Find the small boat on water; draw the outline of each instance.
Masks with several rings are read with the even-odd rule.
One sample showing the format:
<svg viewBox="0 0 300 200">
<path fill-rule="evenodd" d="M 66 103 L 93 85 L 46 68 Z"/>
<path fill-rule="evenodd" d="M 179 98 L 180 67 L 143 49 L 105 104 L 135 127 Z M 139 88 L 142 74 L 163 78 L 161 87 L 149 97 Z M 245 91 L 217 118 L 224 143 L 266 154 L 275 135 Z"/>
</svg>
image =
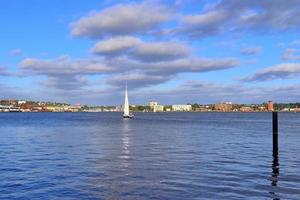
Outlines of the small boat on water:
<svg viewBox="0 0 300 200">
<path fill-rule="evenodd" d="M 127 83 L 126 81 L 125 94 L 124 109 L 123 118 L 126 118 L 131 119 L 135 116 L 131 113 L 130 114 L 129 105 L 128 96 L 127 87 Z"/>
</svg>

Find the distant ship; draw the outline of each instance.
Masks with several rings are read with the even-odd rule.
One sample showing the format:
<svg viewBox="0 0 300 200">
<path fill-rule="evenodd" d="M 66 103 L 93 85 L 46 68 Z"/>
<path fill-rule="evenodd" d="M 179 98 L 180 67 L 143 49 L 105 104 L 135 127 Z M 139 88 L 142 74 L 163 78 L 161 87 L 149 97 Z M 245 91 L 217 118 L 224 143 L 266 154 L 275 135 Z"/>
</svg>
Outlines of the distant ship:
<svg viewBox="0 0 300 200">
<path fill-rule="evenodd" d="M 124 109 L 123 118 L 127 118 L 131 119 L 135 116 L 131 113 L 130 114 L 129 107 L 128 95 L 127 88 L 127 83 L 126 81 L 125 94 Z"/>
</svg>

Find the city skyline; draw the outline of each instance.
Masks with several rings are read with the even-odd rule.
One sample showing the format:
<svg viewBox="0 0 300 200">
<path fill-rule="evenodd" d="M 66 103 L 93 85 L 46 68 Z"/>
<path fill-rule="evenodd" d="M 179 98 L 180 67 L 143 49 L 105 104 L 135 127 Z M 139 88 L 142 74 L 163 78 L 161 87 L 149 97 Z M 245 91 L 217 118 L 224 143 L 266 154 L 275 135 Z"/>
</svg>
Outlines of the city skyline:
<svg viewBox="0 0 300 200">
<path fill-rule="evenodd" d="M 211 104 L 202 104 L 194 103 L 180 104 L 164 105 L 152 100 L 146 104 L 138 105 L 132 105 L 128 106 L 128 110 L 135 112 L 269 112 L 273 111 L 286 112 L 300 112 L 300 103 L 275 103 L 271 101 L 254 104 L 238 104 L 231 102 L 222 102 Z M 0 112 L 122 112 L 125 106 L 126 105 L 111 105 L 107 106 L 101 105 L 84 105 L 78 104 L 72 105 L 65 102 L 64 103 L 60 102 L 28 101 L 28 100 L 0 100 Z"/>
<path fill-rule="evenodd" d="M 130 104 L 139 104 L 155 99 L 163 104 L 192 103 L 213 103 L 218 102 L 257 103 L 271 101 L 278 102 L 299 102 L 300 70 L 300 19 L 300 0 L 292 0 L 287 3 L 281 0 L 267 1 L 232 1 L 228 0 L 214 1 L 202 0 L 170 1 L 118 1 L 110 0 L 102 1 L 90 0 L 88 4 L 82 0 L 74 2 L 69 0 L 58 1 L 29 1 L 3 0 L 0 4 L 1 17 L 0 22 L 2 29 L 0 33 L 0 81 L 1 99 L 24 99 L 102 105 L 120 105 L 123 101 L 125 80 L 128 80 Z"/>
</svg>

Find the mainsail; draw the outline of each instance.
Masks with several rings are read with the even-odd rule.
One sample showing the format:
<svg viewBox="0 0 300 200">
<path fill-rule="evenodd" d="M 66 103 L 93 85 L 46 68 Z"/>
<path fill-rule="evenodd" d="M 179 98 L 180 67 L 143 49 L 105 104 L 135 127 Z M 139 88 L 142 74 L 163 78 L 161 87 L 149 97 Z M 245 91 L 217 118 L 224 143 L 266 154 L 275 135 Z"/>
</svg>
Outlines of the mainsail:
<svg viewBox="0 0 300 200">
<path fill-rule="evenodd" d="M 123 116 L 129 116 L 130 112 L 129 114 L 129 105 L 128 96 L 127 87 L 127 83 L 126 81 L 125 95 L 124 108 L 124 112 Z"/>
</svg>

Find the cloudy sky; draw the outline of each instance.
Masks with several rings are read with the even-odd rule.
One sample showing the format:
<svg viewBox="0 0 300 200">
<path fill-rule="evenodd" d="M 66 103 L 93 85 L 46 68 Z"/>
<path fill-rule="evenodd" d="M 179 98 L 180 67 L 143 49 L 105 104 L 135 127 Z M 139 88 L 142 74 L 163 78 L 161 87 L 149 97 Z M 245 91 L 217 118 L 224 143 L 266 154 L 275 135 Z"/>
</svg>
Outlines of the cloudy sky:
<svg viewBox="0 0 300 200">
<path fill-rule="evenodd" d="M 153 99 L 165 104 L 194 102 L 201 103 L 213 103 L 225 101 L 240 103 L 259 103 L 272 99 L 277 102 L 300 102 L 300 0 L 217 0 L 147 0 L 143 1 L 85 0 L 0 0 L 0 99 L 12 98 L 101 105 L 122 105 L 125 81 L 127 79 L 131 104 L 144 104 Z"/>
</svg>

